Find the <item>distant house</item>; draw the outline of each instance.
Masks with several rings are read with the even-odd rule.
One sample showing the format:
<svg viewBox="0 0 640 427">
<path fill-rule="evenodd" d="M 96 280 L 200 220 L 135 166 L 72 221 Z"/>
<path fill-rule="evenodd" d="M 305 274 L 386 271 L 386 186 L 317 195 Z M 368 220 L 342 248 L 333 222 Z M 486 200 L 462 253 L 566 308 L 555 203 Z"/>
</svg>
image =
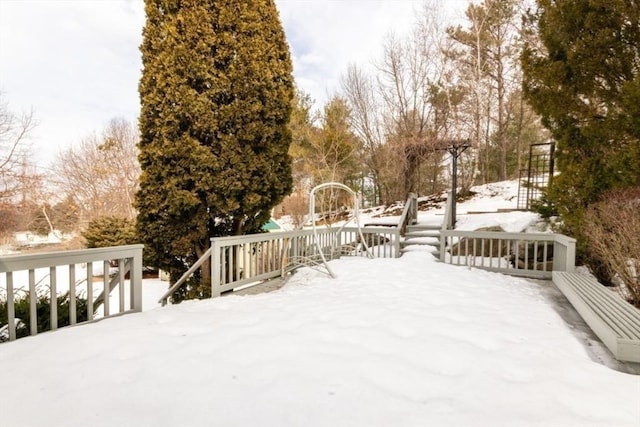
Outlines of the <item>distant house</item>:
<svg viewBox="0 0 640 427">
<path fill-rule="evenodd" d="M 262 231 L 272 232 L 279 231 L 283 231 L 283 227 L 279 224 L 272 218 L 271 217 L 267 223 L 266 223 L 261 227 Z"/>
</svg>

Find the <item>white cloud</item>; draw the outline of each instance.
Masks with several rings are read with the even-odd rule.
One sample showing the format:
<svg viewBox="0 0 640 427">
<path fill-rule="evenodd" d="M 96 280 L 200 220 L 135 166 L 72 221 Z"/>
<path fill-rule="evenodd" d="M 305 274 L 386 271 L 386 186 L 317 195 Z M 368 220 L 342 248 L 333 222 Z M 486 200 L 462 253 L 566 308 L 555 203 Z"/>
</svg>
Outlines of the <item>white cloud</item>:
<svg viewBox="0 0 640 427">
<path fill-rule="evenodd" d="M 32 136 L 36 147 L 35 154 L 40 163 L 47 163 L 58 150 L 80 140 L 83 136 L 100 131 L 112 117 L 123 117 L 135 123 L 140 109 L 137 90 L 141 67 L 139 48 L 144 20 L 144 3 L 140 0 L 0 0 L 0 89 L 13 110 L 33 110 L 40 124 Z M 402 33 L 408 30 L 422 1 L 415 0 L 276 0 L 292 52 L 296 82 L 316 100 L 318 109 L 339 87 L 339 79 L 349 63 L 366 64 L 379 55 L 383 38 L 391 31 Z M 466 0 L 449 0 L 441 4 L 458 12 Z"/>
</svg>

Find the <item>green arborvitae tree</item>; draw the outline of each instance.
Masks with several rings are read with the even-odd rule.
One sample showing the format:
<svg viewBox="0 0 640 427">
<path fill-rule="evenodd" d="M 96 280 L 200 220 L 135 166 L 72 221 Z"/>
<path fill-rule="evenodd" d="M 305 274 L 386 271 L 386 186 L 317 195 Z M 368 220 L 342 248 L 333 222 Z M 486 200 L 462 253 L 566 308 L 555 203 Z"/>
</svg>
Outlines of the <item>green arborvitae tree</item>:
<svg viewBox="0 0 640 427">
<path fill-rule="evenodd" d="M 569 1 L 537 0 L 537 9 L 529 18 L 528 41 L 522 57 L 525 95 L 557 142 L 557 166 L 561 173 L 553 182 L 548 195 L 563 217 L 569 233 L 579 236 L 584 210 L 609 189 L 629 187 L 640 184 L 640 8 L 637 1 L 621 0 L 577 0 Z"/>
<path fill-rule="evenodd" d="M 143 72 L 139 88 L 141 99 L 140 132 L 140 160 L 142 172 L 136 206 L 139 211 L 138 230 L 155 265 L 170 272 L 172 282 L 209 248 L 209 237 L 257 232 L 269 218 L 271 209 L 292 189 L 291 162 L 288 153 L 291 137 L 288 126 L 294 92 L 290 55 L 274 0 L 146 0 L 146 20 L 142 44 Z M 186 297 L 207 297 L 209 292 L 208 275 L 204 268 L 201 281 L 188 289 Z"/>
<path fill-rule="evenodd" d="M 111 216 L 106 216 L 94 219 L 88 224 L 87 229 L 82 232 L 82 235 L 85 239 L 88 248 L 95 248 L 115 246 L 128 245 L 136 243 L 136 232 L 134 222 L 128 218 Z"/>
</svg>

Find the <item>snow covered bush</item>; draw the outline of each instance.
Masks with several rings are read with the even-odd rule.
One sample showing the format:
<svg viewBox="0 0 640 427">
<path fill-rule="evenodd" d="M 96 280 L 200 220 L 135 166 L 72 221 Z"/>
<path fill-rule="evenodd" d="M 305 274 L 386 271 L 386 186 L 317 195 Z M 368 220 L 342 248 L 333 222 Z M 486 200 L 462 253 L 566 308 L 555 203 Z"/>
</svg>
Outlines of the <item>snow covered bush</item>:
<svg viewBox="0 0 640 427">
<path fill-rule="evenodd" d="M 635 187 L 622 190 L 618 190 L 607 193 L 599 202 L 590 206 L 586 213 L 584 221 L 584 232 L 590 252 L 603 264 L 614 283 L 619 284 L 618 288 L 623 296 L 635 306 L 640 307 L 640 187 Z"/>
</svg>

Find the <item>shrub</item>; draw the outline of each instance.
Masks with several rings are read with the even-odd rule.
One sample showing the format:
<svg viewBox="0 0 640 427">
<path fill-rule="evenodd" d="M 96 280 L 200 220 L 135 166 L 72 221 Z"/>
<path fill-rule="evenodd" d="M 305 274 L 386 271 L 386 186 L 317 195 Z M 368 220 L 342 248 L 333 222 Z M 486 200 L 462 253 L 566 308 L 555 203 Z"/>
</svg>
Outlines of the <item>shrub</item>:
<svg viewBox="0 0 640 427">
<path fill-rule="evenodd" d="M 82 235 L 86 240 L 88 248 L 92 248 L 116 246 L 133 244 L 137 242 L 135 223 L 127 218 L 111 216 L 106 216 L 92 220 Z"/>
<path fill-rule="evenodd" d="M 24 295 L 14 300 L 15 318 L 21 320 L 16 325 L 16 335 L 18 339 L 30 335 L 30 314 L 29 293 L 26 291 Z M 38 294 L 36 301 L 37 323 L 37 327 L 38 333 L 47 331 L 51 329 L 50 318 L 50 308 L 51 310 L 50 298 L 48 294 Z M 57 297 L 57 327 L 69 326 L 70 322 L 70 296 L 68 292 Z M 88 320 L 87 300 L 79 296 L 76 296 L 76 321 L 79 323 Z M 0 302 L 0 329 L 8 323 L 7 301 L 3 299 Z M 5 341 L 0 335 L 0 342 Z"/>
<path fill-rule="evenodd" d="M 588 208 L 584 218 L 583 233 L 586 238 L 590 257 L 587 262 L 592 269 L 602 266 L 613 280 L 618 282 L 621 294 L 630 302 L 636 306 L 640 307 L 640 187 L 635 187 L 606 193 L 602 199 Z"/>
</svg>

